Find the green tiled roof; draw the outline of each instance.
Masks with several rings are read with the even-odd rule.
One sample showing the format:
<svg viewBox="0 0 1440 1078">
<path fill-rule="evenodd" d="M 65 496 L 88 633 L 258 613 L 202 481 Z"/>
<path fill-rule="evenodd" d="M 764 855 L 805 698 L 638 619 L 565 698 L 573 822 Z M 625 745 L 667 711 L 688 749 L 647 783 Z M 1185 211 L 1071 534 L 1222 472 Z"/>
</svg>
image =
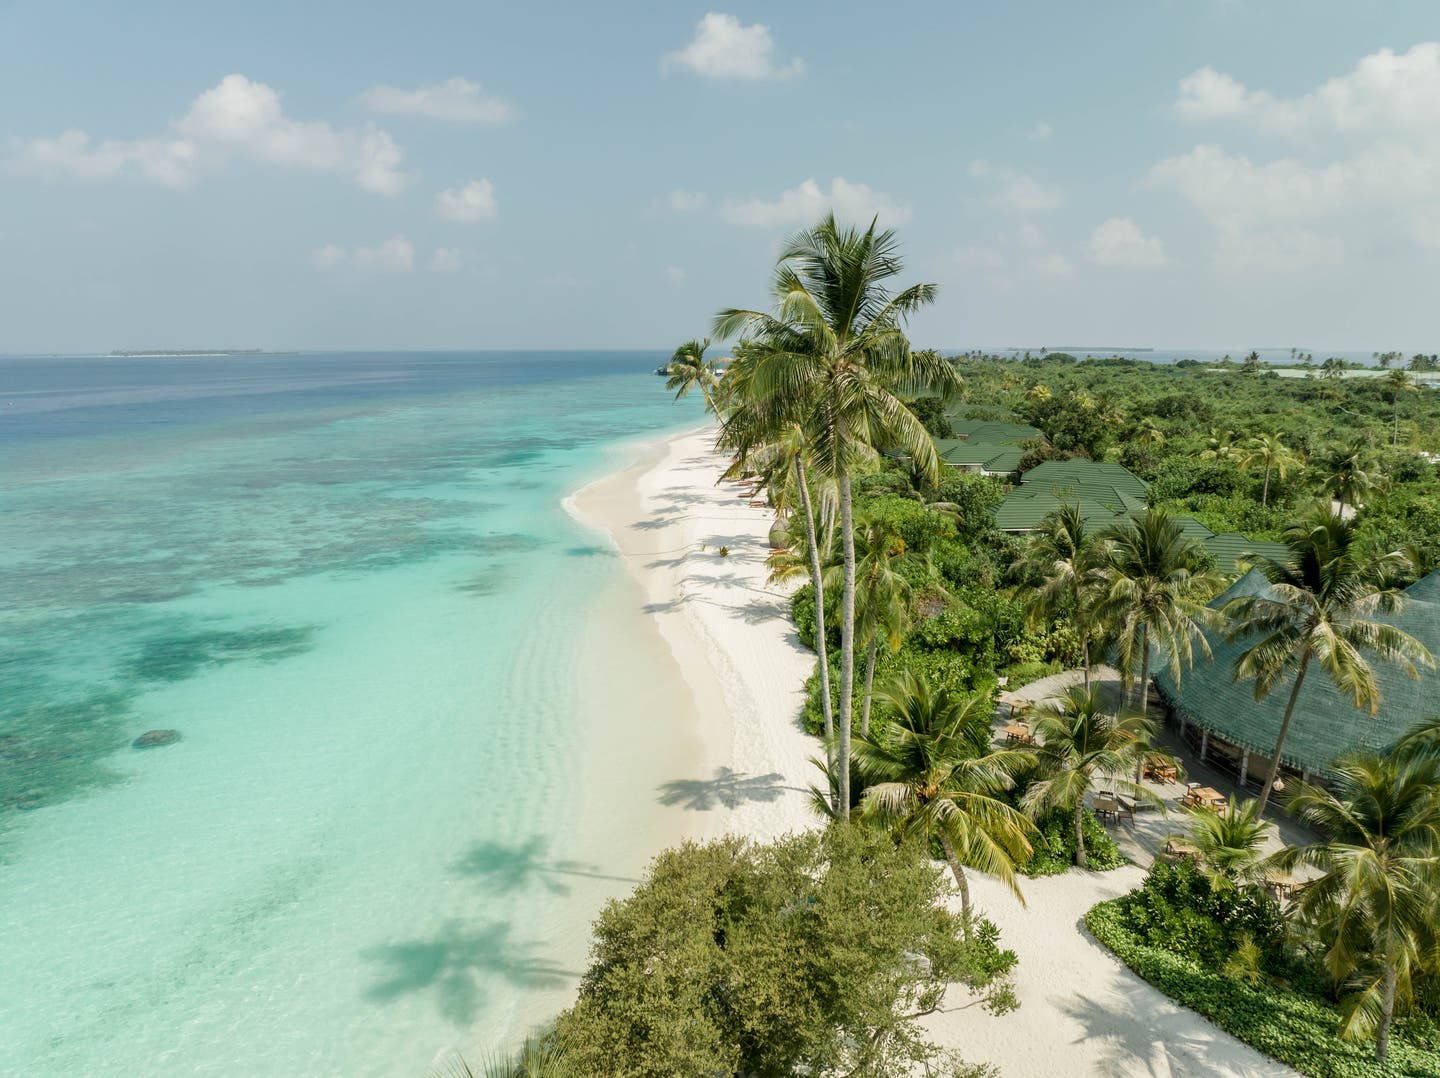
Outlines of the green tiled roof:
<svg viewBox="0 0 1440 1078">
<path fill-rule="evenodd" d="M 979 467 L 990 473 L 1011 473 L 1017 471 L 1025 451 L 1020 444 L 1043 436 L 1036 428 L 1021 424 L 991 421 L 952 419 L 951 424 L 956 436 L 948 439 L 936 439 L 937 450 L 944 461 L 953 466 Z"/>
<path fill-rule="evenodd" d="M 1385 751 L 1416 721 L 1434 714 L 1440 694 L 1440 673 L 1422 670 L 1417 681 L 1390 662 L 1371 660 L 1383 698 L 1376 716 L 1355 708 L 1349 698 L 1337 691 L 1327 676 L 1313 664 L 1304 682 L 1282 757 L 1292 767 L 1319 773 L 1345 752 L 1360 748 Z M 1278 686 L 1262 701 L 1255 701 L 1252 682 L 1234 683 L 1233 671 L 1236 658 L 1253 640 L 1226 641 L 1221 633 L 1208 634 L 1213 660 L 1198 659 L 1193 669 L 1183 671 L 1178 686 L 1162 662 L 1155 678 L 1164 696 L 1191 722 L 1242 748 L 1270 757 L 1293 681 Z M 1407 590 L 1407 607 L 1398 614 L 1379 618 L 1411 634 L 1440 656 L 1440 573 L 1433 573 Z M 1267 594 L 1269 585 L 1258 571 L 1249 572 L 1209 605 L 1217 608 L 1233 596 Z"/>
<path fill-rule="evenodd" d="M 1047 515 L 1066 504 L 1077 505 L 1088 527 L 1100 529 L 1145 510 L 1146 483 L 1119 464 L 1081 460 L 1046 461 L 1025 473 L 1020 483 L 997 508 L 996 521 L 999 530 L 1015 532 L 1034 530 Z M 1228 576 L 1240 570 L 1243 554 L 1256 553 L 1283 558 L 1287 550 L 1282 544 L 1250 540 L 1236 533 L 1215 533 L 1197 519 L 1187 516 L 1172 517 L 1186 537 L 1198 541 L 1214 557 L 1218 571 Z"/>
</svg>

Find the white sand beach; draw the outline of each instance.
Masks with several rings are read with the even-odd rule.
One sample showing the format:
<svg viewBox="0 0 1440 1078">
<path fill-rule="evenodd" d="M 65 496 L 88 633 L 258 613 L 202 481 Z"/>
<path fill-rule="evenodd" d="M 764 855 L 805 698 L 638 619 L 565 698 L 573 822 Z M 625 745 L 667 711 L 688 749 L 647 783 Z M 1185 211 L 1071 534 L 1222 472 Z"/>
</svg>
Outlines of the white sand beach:
<svg viewBox="0 0 1440 1078">
<path fill-rule="evenodd" d="M 804 681 L 813 668 L 814 656 L 800 644 L 789 618 L 789 589 L 767 586 L 764 560 L 769 548 L 770 512 L 750 506 L 734 483 L 716 483 L 725 465 L 712 448 L 713 430 L 709 426 L 648 447 L 635 465 L 581 489 L 568 503 L 575 516 L 611 537 L 639 587 L 640 600 L 691 689 L 701 745 L 693 772 L 671 776 L 657 793 L 662 804 L 681 807 L 690 819 L 685 831 L 699 839 L 737 832 L 762 840 L 817 823 L 808 806 L 808 786 L 820 776 L 808 760 L 819 748 L 798 726 Z"/>
<path fill-rule="evenodd" d="M 640 597 L 691 691 L 702 744 L 695 771 L 661 783 L 659 800 L 686 813 L 686 833 L 702 838 L 735 831 L 761 840 L 816 824 L 805 790 L 818 776 L 809 760 L 820 748 L 797 724 L 805 679 L 813 669 L 813 655 L 800 645 L 788 616 L 787 592 L 764 583 L 771 513 L 748 503 L 733 483 L 716 484 L 725 462 L 711 449 L 712 431 L 706 427 L 646 448 L 638 464 L 582 489 L 570 501 L 572 513 L 612 537 L 639 586 Z M 951 1009 L 928 1019 L 930 1034 L 974 1062 L 994 1062 L 1008 1078 L 1080 1075 L 1228 1078 L 1276 1078 L 1297 1073 L 1249 1048 L 1144 983 L 1086 934 L 1080 921 L 1089 906 L 1132 889 L 1143 878 L 1144 866 L 1132 865 L 1110 873 L 1073 873 L 1024 883 L 1024 907 L 998 883 L 971 873 L 976 905 L 1000 926 L 1005 945 L 1017 951 L 1019 1010 L 1001 1017 L 988 1016 L 959 991 L 952 992 Z M 1032 693 L 1054 692 L 1055 685 L 1037 683 Z"/>
</svg>

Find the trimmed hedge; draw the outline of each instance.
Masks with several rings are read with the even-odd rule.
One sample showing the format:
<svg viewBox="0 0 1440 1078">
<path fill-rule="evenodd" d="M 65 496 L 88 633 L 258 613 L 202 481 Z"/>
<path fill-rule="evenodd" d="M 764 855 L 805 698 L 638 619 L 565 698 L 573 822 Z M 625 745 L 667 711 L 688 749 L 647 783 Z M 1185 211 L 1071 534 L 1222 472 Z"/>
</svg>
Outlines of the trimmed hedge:
<svg viewBox="0 0 1440 1078">
<path fill-rule="evenodd" d="M 1138 975 L 1179 1004 L 1198 1013 L 1248 1045 L 1315 1078 L 1397 1078 L 1401 1076 L 1440 1076 L 1440 1051 L 1413 1042 L 1399 1021 L 1392 1035 L 1389 1058 L 1384 1066 L 1374 1063 L 1372 1042 L 1348 1042 L 1338 1039 L 1339 1016 L 1335 1008 L 1324 1000 L 1290 991 L 1268 983 L 1252 986 L 1236 980 L 1214 968 L 1145 944 L 1125 926 L 1121 899 L 1100 903 L 1086 913 L 1085 923 L 1092 935 Z"/>
</svg>

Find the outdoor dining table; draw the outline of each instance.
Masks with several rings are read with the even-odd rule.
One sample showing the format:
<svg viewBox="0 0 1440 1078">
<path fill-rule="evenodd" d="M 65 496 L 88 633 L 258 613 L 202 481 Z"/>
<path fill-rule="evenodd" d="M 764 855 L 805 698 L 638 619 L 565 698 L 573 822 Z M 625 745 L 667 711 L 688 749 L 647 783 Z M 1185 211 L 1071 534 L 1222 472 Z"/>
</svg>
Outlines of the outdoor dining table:
<svg viewBox="0 0 1440 1078">
<path fill-rule="evenodd" d="M 1176 766 L 1157 762 L 1147 762 L 1144 771 L 1145 776 L 1159 782 L 1175 782 L 1178 778 L 1178 771 Z"/>
<path fill-rule="evenodd" d="M 1187 793 L 1184 799 L 1186 803 L 1201 805 L 1217 812 L 1223 811 L 1226 801 L 1225 796 L 1215 789 L 1208 787 L 1201 787 L 1192 790 Z"/>
<path fill-rule="evenodd" d="M 1027 726 L 1016 724 L 1011 724 L 1003 727 L 1002 732 L 1010 742 L 1029 743 L 1033 742 L 1033 736 Z"/>
</svg>

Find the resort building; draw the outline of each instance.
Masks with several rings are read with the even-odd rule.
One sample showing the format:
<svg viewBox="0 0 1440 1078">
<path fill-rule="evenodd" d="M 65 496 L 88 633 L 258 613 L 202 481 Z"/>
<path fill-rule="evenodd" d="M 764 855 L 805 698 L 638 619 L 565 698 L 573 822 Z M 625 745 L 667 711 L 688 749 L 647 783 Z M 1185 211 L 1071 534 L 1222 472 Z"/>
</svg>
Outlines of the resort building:
<svg viewBox="0 0 1440 1078">
<path fill-rule="evenodd" d="M 1195 667 L 1183 671 L 1178 683 L 1162 663 L 1153 680 L 1185 737 L 1197 747 L 1203 762 L 1235 774 L 1242 784 L 1263 784 L 1293 682 L 1275 688 L 1264 700 L 1255 701 L 1252 681 L 1234 682 L 1233 673 L 1237 656 L 1254 641 L 1245 639 L 1229 643 L 1221 632 L 1207 633 L 1213 659 L 1196 658 Z M 1388 750 L 1415 722 L 1435 714 L 1440 696 L 1440 672 L 1421 670 L 1418 681 L 1390 662 L 1374 661 L 1371 665 L 1384 697 L 1374 718 L 1359 708 L 1313 663 L 1303 684 L 1282 754 L 1282 766 L 1301 775 L 1322 777 L 1337 757 L 1354 749 Z M 1440 574 L 1438 570 L 1408 588 L 1405 609 L 1376 619 L 1400 627 L 1440 657 Z M 1253 569 L 1209 604 L 1216 609 L 1236 595 L 1267 595 L 1270 584 Z"/>
<path fill-rule="evenodd" d="M 1066 504 L 1078 506 L 1088 527 L 1097 529 L 1120 522 L 1146 509 L 1147 484 L 1120 464 L 1074 459 L 1046 461 L 1023 474 L 1020 485 L 1010 491 L 996 511 L 998 529 L 1018 535 L 1035 530 L 1046 516 Z M 1237 533 L 1217 533 L 1190 516 L 1173 517 L 1186 536 L 1199 542 L 1213 556 L 1218 571 L 1228 576 L 1241 570 L 1244 554 L 1253 553 L 1283 558 L 1287 550 L 1281 544 L 1248 539 Z"/>
<path fill-rule="evenodd" d="M 1025 452 L 1025 443 L 1043 439 L 1043 433 L 1031 426 L 1010 422 L 963 419 L 952 416 L 948 418 L 955 436 L 945 439 L 936 439 L 935 443 L 942 462 L 949 466 L 984 475 L 1011 478 L 1019 471 L 1020 462 Z"/>
</svg>

